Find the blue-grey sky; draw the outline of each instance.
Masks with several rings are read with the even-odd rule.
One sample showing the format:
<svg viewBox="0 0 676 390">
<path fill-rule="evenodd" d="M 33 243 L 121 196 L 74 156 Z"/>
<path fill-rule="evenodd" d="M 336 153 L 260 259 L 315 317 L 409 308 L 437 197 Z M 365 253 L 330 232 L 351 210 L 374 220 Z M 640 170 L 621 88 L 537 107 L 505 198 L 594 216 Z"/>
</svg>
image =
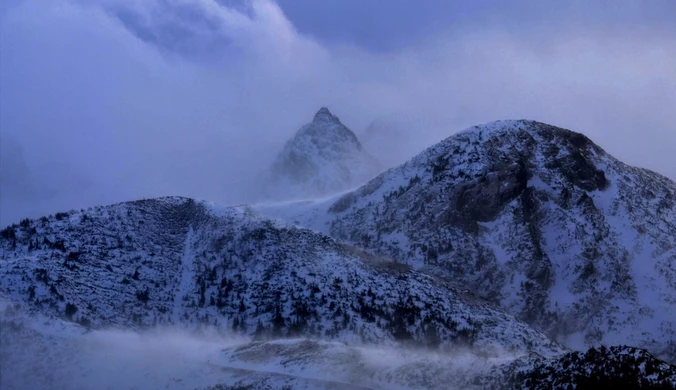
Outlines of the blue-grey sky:
<svg viewBox="0 0 676 390">
<path fill-rule="evenodd" d="M 499 29 L 508 31 L 522 39 L 529 39 L 545 45 L 558 35 L 563 36 L 572 29 L 582 29 L 592 32 L 620 32 L 634 29 L 669 30 L 673 34 L 675 30 L 676 2 L 668 0 L 643 1 L 637 0 L 595 0 L 591 1 L 525 0 L 506 1 L 494 0 L 414 0 L 374 1 L 352 0 L 279 0 L 278 4 L 300 32 L 330 43 L 347 43 L 362 46 L 372 50 L 395 50 L 405 46 L 423 43 L 431 36 L 448 33 L 461 34 L 475 31 Z"/>
<path fill-rule="evenodd" d="M 508 118 L 536 119 L 583 132 L 620 159 L 676 178 L 676 45 L 676 1 L 475 1 L 227 0 L 3 0 L 0 7 L 0 225 L 65 209 L 161 195 L 187 195 L 227 204 L 250 200 L 252 178 L 268 165 L 285 140 L 321 106 L 327 106 L 358 134 L 375 119 L 389 121 L 417 141 L 407 155 L 473 124 Z M 383 149 L 402 150 L 401 145 L 383 145 Z"/>
</svg>

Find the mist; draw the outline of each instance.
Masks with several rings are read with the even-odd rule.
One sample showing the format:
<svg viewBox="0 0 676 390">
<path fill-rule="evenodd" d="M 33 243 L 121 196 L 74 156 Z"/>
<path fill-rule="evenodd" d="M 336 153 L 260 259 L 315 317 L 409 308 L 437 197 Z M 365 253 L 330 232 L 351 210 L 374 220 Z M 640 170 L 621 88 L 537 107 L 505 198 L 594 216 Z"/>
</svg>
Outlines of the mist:
<svg viewBox="0 0 676 390">
<path fill-rule="evenodd" d="M 392 141 L 378 149 L 393 151 L 385 160 L 401 162 L 425 147 L 471 125 L 499 119 L 534 119 L 584 133 L 621 160 L 676 178 L 676 33 L 651 20 L 621 22 L 631 14 L 626 2 L 618 2 L 611 22 L 598 9 L 571 23 L 560 21 L 549 26 L 497 10 L 499 18 L 478 18 L 476 24 L 435 21 L 436 28 L 414 33 L 412 26 L 426 22 L 399 5 L 402 30 L 411 29 L 412 39 L 372 35 L 341 38 L 336 25 L 354 23 L 369 26 L 369 18 L 348 12 L 304 13 L 296 6 L 265 0 L 247 2 L 221 1 L 26 0 L 5 2 L 0 8 L 0 130 L 2 147 L 0 165 L 0 225 L 63 210 L 157 196 L 182 195 L 228 204 L 248 202 L 255 198 L 254 176 L 268 167 L 285 141 L 321 107 L 326 106 L 360 137 L 373 120 L 389 120 L 415 142 Z M 286 5 L 300 26 L 284 12 Z"/>
<path fill-rule="evenodd" d="M 482 357 L 460 347 L 445 353 L 428 350 L 369 344 L 348 345 L 341 342 L 304 339 L 286 339 L 255 341 L 246 337 L 205 328 L 198 332 L 168 327 L 159 327 L 149 331 L 118 330 L 112 329 L 87 331 L 55 319 L 47 319 L 31 324 L 20 320 L 1 322 L 2 330 L 0 357 L 0 385 L 9 389 L 173 389 L 204 389 L 219 385 L 241 385 L 264 383 L 272 388 L 308 388 L 325 389 L 417 388 L 424 382 L 428 388 L 460 388 L 458 384 L 475 376 L 487 375 L 492 369 L 511 362 L 518 357 L 506 352 L 498 357 Z M 420 378 L 421 369 L 431 373 L 429 377 Z"/>
</svg>

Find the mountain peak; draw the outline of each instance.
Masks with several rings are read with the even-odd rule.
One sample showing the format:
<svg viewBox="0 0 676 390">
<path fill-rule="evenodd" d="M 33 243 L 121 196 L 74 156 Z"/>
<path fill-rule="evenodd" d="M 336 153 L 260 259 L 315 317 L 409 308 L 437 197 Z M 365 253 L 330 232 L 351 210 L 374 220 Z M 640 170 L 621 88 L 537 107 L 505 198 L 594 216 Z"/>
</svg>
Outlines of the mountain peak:
<svg viewBox="0 0 676 390">
<path fill-rule="evenodd" d="M 533 120 L 523 119 L 509 119 L 493 121 L 473 126 L 458 132 L 454 136 L 478 136 L 481 134 L 491 136 L 498 136 L 522 132 L 526 132 L 531 134 L 552 135 L 556 135 L 565 137 L 575 136 L 579 138 L 583 138 L 591 142 L 587 137 L 580 133 L 541 122 Z M 454 137 L 452 135 L 449 139 Z"/>
<path fill-rule="evenodd" d="M 356 135 L 324 106 L 315 115 L 313 121 L 305 125 L 287 142 L 270 169 L 270 175 L 266 177 L 263 192 L 274 198 L 285 198 L 321 196 L 342 191 L 363 183 L 380 173 L 381 167 L 377 160 L 365 151 Z"/>
<path fill-rule="evenodd" d="M 502 134 L 527 130 L 527 129 L 536 127 L 540 125 L 552 127 L 552 126 L 542 123 L 530 120 L 520 119 L 519 120 L 513 119 L 507 119 L 503 120 L 498 120 L 476 125 L 458 132 L 457 135 L 469 135 L 482 133 L 487 134 Z"/>
<path fill-rule="evenodd" d="M 317 122 L 319 121 L 324 122 L 328 121 L 333 122 L 340 122 L 338 118 L 330 112 L 328 108 L 326 107 L 321 107 L 317 113 L 315 115 L 313 119 L 313 122 Z"/>
<path fill-rule="evenodd" d="M 589 346 L 619 341 L 645 346 L 659 356 L 676 362 L 676 348 L 667 349 L 672 336 L 657 329 L 676 329 L 676 321 L 663 310 L 676 300 L 675 274 L 676 254 L 673 250 L 676 227 L 676 183 L 657 174 L 627 165 L 608 154 L 584 134 L 532 120 L 507 120 L 482 124 L 457 133 L 425 150 L 401 166 L 388 170 L 360 188 L 337 199 L 326 200 L 304 216 L 301 211 L 294 218 L 352 245 L 422 269 L 432 269 L 440 275 L 468 288 L 470 292 L 500 305 L 512 314 L 572 347 L 572 334 L 583 334 L 581 342 Z M 593 294 L 605 296 L 603 302 L 587 300 Z M 648 249 L 634 249 L 635 242 L 645 242 Z M 645 325 L 657 330 L 648 336 L 642 330 Z M 561 318 L 570 319 L 562 329 L 557 321 Z M 327 210 L 319 217 L 314 210 Z"/>
</svg>

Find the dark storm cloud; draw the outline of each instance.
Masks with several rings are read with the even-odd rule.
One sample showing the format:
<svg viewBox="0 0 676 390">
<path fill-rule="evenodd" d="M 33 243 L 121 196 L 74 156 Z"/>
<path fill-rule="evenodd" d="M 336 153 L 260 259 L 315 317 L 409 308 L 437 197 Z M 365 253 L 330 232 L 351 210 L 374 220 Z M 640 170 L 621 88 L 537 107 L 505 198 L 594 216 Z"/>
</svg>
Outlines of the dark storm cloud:
<svg viewBox="0 0 676 390">
<path fill-rule="evenodd" d="M 507 8 L 499 2 L 455 3 L 440 2 L 366 2 L 297 2 L 182 0 L 56 0 L 52 1 L 24 0 L 0 5 L 0 132 L 22 152 L 3 159 L 0 225 L 45 213 L 150 196 L 183 195 L 230 203 L 250 200 L 252 178 L 270 162 L 285 140 L 321 106 L 327 106 L 358 134 L 375 118 L 395 118 L 399 129 L 415 139 L 416 150 L 393 149 L 406 156 L 469 125 L 504 118 L 536 119 L 584 132 L 620 159 L 676 177 L 676 161 L 672 155 L 676 142 L 676 37 L 667 16 L 675 10 L 671 2 L 650 2 L 645 8 L 629 2 L 559 5 L 531 1 Z M 9 196 L 5 177 L 21 177 L 26 196 Z"/>
</svg>

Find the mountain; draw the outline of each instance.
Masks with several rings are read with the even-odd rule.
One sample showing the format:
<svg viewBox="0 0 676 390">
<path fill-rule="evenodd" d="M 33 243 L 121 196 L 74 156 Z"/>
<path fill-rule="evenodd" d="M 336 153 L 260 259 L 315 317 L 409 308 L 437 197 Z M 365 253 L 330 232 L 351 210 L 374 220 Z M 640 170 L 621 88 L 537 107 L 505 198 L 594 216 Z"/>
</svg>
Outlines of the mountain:
<svg viewBox="0 0 676 390">
<path fill-rule="evenodd" d="M 533 121 L 501 121 L 465 130 L 422 152 L 404 165 L 387 171 L 356 190 L 323 200 L 230 207 L 179 197 L 149 199 L 56 214 L 36 220 L 25 219 L 0 231 L 0 388 L 91 389 L 95 388 L 304 389 L 593 388 L 623 385 L 639 388 L 673 388 L 676 384 L 676 368 L 661 360 L 673 358 L 676 207 L 676 184 L 655 173 L 623 164 L 581 134 Z"/>
<path fill-rule="evenodd" d="M 397 348 L 369 345 L 352 345 L 336 341 L 321 341 L 302 338 L 261 341 L 208 334 L 183 334 L 168 330 L 151 330 L 139 333 L 127 331 L 92 330 L 75 323 L 37 313 L 24 306 L 0 300 L 0 362 L 0 386 L 4 389 L 60 389 L 67 390 L 101 388 L 127 389 L 142 388 L 230 390 L 309 389 L 512 389 L 523 388 L 542 389 L 561 388 L 622 388 L 672 389 L 676 384 L 676 368 L 658 360 L 643 350 L 627 347 L 600 348 L 545 357 L 534 354 L 494 357 L 479 356 L 460 350 L 444 353 L 403 347 Z"/>
<path fill-rule="evenodd" d="M 442 350 L 464 348 L 482 357 L 533 352 L 548 356 L 566 351 L 545 336 L 506 314 L 451 287 L 445 282 L 381 258 L 373 257 L 321 234 L 255 217 L 247 210 L 220 207 L 184 198 L 163 198 L 121 204 L 23 221 L 0 232 L 0 292 L 15 302 L 24 302 L 44 314 L 69 320 L 93 329 L 115 328 L 140 330 L 165 325 L 191 330 L 209 327 L 224 332 L 246 335 L 260 339 L 298 336 L 395 346 L 402 345 L 423 346 Z"/>
<path fill-rule="evenodd" d="M 658 356 L 676 362 L 676 183 L 657 173 L 623 164 L 582 134 L 538 122 L 521 120 L 496 122 L 467 129 L 423 151 L 407 163 L 383 173 L 357 190 L 324 201 L 256 206 L 258 212 L 318 230 L 344 242 L 457 283 L 572 348 L 579 349 L 598 345 L 627 344 L 646 348 Z"/>
<path fill-rule="evenodd" d="M 321 108 L 315 115 L 312 122 L 303 126 L 285 145 L 270 169 L 259 179 L 261 190 L 266 199 L 293 199 L 326 195 L 350 189 L 364 183 L 382 171 L 382 167 L 376 159 L 366 152 L 354 133 L 326 108 Z"/>
</svg>

